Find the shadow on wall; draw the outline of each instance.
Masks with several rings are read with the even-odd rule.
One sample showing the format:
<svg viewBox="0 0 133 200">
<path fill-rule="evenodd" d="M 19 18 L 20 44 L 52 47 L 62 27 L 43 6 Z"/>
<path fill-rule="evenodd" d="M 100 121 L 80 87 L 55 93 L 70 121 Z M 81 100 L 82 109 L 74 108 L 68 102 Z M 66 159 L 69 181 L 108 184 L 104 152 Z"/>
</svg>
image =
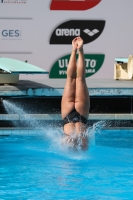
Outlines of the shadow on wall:
<svg viewBox="0 0 133 200">
<path fill-rule="evenodd" d="M 14 86 L 18 88 L 19 89 L 23 88 L 21 87 L 28 88 L 53 88 L 49 86 L 42 83 L 34 82 L 36 81 L 26 80 L 19 80 L 18 83 L 14 84 L 11 84 Z"/>
</svg>

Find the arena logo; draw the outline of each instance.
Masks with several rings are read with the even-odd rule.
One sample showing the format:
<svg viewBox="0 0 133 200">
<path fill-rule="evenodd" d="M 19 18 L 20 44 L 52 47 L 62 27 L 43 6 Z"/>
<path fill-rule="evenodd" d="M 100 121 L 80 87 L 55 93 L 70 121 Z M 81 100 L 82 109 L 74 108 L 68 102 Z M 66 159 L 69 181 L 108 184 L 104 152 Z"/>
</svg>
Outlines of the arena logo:
<svg viewBox="0 0 133 200">
<path fill-rule="evenodd" d="M 84 44 L 90 43 L 91 42 L 95 40 L 100 36 L 104 29 L 105 25 L 105 20 L 72 20 L 65 22 L 57 27 L 53 32 L 50 39 L 50 44 L 71 44 L 72 40 L 73 39 L 78 36 L 82 37 L 84 40 Z"/>
<path fill-rule="evenodd" d="M 86 10 L 90 9 L 94 7 L 102 1 L 100 0 L 52 0 L 50 7 L 50 10 Z"/>
<path fill-rule="evenodd" d="M 27 3 L 27 0 L 1 0 L 1 3 L 10 4 L 23 4 Z"/>
<path fill-rule="evenodd" d="M 98 72 L 98 70 L 102 67 L 105 57 L 105 55 L 103 54 L 86 54 L 84 55 L 85 59 L 86 73 L 86 77 L 89 77 L 93 75 Z M 70 55 L 67 55 L 57 60 L 52 67 L 49 74 L 49 78 L 62 78 L 62 79 L 67 77 L 67 68 L 70 57 Z M 76 60 L 78 57 L 78 55 L 76 55 Z"/>
<path fill-rule="evenodd" d="M 1 36 L 2 38 L 0 39 L 5 40 L 21 40 L 21 30 L 2 30 L 1 32 Z"/>
</svg>

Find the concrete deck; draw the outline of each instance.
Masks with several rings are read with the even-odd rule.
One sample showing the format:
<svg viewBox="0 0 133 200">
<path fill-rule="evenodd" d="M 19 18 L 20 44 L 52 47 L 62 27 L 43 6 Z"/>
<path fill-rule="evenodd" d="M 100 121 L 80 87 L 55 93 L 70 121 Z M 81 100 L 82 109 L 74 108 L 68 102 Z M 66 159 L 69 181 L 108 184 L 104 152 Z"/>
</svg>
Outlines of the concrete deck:
<svg viewBox="0 0 133 200">
<path fill-rule="evenodd" d="M 0 97 L 32 97 L 51 96 L 62 96 L 66 80 L 64 79 L 45 79 L 43 80 L 30 81 L 28 80 L 19 80 L 18 84 L 8 85 L 0 85 Z M 133 96 L 133 80 L 127 81 L 122 80 L 106 79 L 86 79 L 87 84 L 90 95 L 91 96 Z"/>
</svg>

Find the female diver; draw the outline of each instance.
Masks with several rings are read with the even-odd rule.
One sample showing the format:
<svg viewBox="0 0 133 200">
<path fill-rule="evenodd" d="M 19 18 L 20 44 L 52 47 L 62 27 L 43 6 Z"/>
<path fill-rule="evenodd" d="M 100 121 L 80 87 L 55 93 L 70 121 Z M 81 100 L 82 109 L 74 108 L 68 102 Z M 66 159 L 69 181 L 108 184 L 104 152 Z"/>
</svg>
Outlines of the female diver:
<svg viewBox="0 0 133 200">
<path fill-rule="evenodd" d="M 73 141 L 74 146 L 76 146 L 77 142 L 76 138 L 80 138 L 82 142 L 82 148 L 87 148 L 88 141 L 84 134 L 86 132 L 87 128 L 87 119 L 89 114 L 90 100 L 89 94 L 85 79 L 85 62 L 83 50 L 83 41 L 81 37 L 76 37 L 76 38 L 72 40 L 72 51 L 67 69 L 67 77 L 66 84 L 65 86 L 61 104 L 61 113 L 63 121 L 64 127 L 64 132 L 66 136 L 71 137 L 75 134 L 75 138 Z M 78 59 L 76 63 L 76 53 L 78 50 Z"/>
</svg>

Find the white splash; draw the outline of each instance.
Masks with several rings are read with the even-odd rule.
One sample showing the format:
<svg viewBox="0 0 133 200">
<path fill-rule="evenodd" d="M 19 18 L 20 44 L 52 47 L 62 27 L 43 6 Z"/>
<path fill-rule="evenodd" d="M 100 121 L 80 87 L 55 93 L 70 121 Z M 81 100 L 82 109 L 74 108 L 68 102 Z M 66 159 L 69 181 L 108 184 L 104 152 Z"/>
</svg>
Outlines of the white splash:
<svg viewBox="0 0 133 200">
<path fill-rule="evenodd" d="M 88 141 L 88 145 L 86 149 L 83 150 L 82 145 L 82 139 L 81 135 L 80 137 L 75 139 L 74 136 L 68 138 L 67 140 L 64 136 L 63 129 L 57 125 L 57 127 L 56 127 L 51 124 L 45 126 L 41 132 L 41 139 L 45 141 L 48 145 L 41 150 L 48 152 L 46 153 L 51 153 L 55 155 L 62 156 L 68 159 L 80 160 L 88 160 L 90 159 L 90 155 L 91 149 L 92 151 L 95 146 L 95 133 L 100 133 L 100 131 L 105 124 L 103 121 L 101 121 L 94 124 L 92 125 L 94 126 L 89 127 L 87 131 L 84 135 L 84 137 L 87 137 Z M 21 108 L 15 105 L 17 104 L 13 103 L 8 101 L 10 100 L 5 100 L 3 101 L 6 111 L 7 109 L 7 112 L 12 114 L 15 113 L 21 115 L 25 114 L 25 111 Z M 22 123 L 26 123 L 27 126 L 33 128 L 33 129 L 41 127 L 40 126 L 40 124 L 35 120 L 34 120 L 29 117 L 29 119 L 24 121 L 22 119 Z M 74 145 L 73 145 L 76 140 L 76 149 Z M 39 133 L 36 137 L 40 137 Z M 13 120 L 13 122 L 15 126 L 15 122 Z"/>
<path fill-rule="evenodd" d="M 26 114 L 26 112 L 21 107 L 16 105 L 17 104 L 9 101 L 11 100 L 3 100 L 3 104 L 7 112 L 11 114 L 18 114 L 20 117 L 20 122 L 27 126 L 31 128 L 36 128 L 40 127 L 40 124 L 35 120 L 29 116 L 28 118 L 27 116 L 25 121 L 22 117 L 22 115 Z M 12 121 L 15 126 L 18 126 L 18 122 L 16 121 Z"/>
</svg>

